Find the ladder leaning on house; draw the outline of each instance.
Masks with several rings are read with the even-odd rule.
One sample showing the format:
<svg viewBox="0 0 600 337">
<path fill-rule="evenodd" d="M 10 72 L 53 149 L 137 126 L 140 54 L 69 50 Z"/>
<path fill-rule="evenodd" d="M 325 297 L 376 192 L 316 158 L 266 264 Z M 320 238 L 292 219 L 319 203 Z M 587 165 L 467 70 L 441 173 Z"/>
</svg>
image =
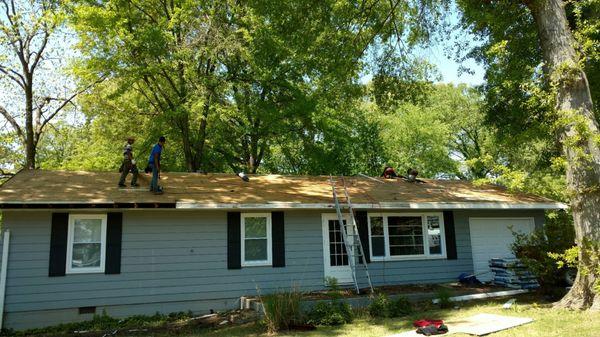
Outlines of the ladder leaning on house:
<svg viewBox="0 0 600 337">
<path fill-rule="evenodd" d="M 373 288 L 363 248 L 358 229 L 354 211 L 344 177 L 340 177 L 343 183 L 344 198 L 346 199 L 347 208 L 350 215 L 349 221 L 344 221 L 344 219 L 336 187 L 337 187 L 337 183 L 331 175 L 330 180 L 337 217 L 348 258 L 348 262 L 351 272 L 353 281 L 358 294 L 360 290 L 357 271 L 357 264 L 361 265 L 367 280 L 371 293 L 373 293 Z"/>
</svg>

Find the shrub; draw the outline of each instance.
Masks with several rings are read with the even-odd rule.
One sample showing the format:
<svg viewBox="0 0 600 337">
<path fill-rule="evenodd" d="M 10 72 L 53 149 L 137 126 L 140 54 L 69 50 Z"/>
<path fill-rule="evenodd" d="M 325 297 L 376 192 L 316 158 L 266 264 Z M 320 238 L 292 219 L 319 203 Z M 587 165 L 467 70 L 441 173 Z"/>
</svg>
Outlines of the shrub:
<svg viewBox="0 0 600 337">
<path fill-rule="evenodd" d="M 193 317 L 192 312 L 179 312 L 166 315 L 157 313 L 151 316 L 137 315 L 121 319 L 112 317 L 103 310 L 102 314 L 94 315 L 92 320 L 80 322 L 68 323 L 43 328 L 39 328 L 16 332 L 4 328 L 0 334 L 2 336 L 21 336 L 42 335 L 46 336 L 67 335 L 72 335 L 74 331 L 84 331 L 97 332 L 113 330 L 137 328 L 152 328 L 164 326 L 168 323 Z"/>
<path fill-rule="evenodd" d="M 443 309 L 450 308 L 453 306 L 453 303 L 451 299 L 450 299 L 452 295 L 451 291 L 445 288 L 439 288 L 436 292 L 436 298 L 437 296 L 439 306 Z"/>
<path fill-rule="evenodd" d="M 407 315 L 412 313 L 412 305 L 407 298 L 402 296 L 395 300 L 391 300 L 384 294 L 380 294 L 376 297 L 375 297 L 368 307 L 369 314 L 373 317 L 399 317 Z"/>
<path fill-rule="evenodd" d="M 515 240 L 511 247 L 514 254 L 536 277 L 542 289 L 547 292 L 553 288 L 565 286 L 565 275 L 569 271 L 569 267 L 564 264 L 556 263 L 556 256 L 563 253 L 573 247 L 574 237 L 574 229 L 568 213 L 561 211 L 549 214 L 546 218 L 546 225 L 541 229 L 539 229 L 530 234 L 513 233 Z"/>
<path fill-rule="evenodd" d="M 335 300 L 342 298 L 341 289 L 338 282 L 337 278 L 329 276 L 325 278 L 325 283 L 329 290 L 327 291 L 327 295 L 331 298 Z"/>
<path fill-rule="evenodd" d="M 401 296 L 395 300 L 390 301 L 388 311 L 389 317 L 400 317 L 408 315 L 412 313 L 413 309 L 412 305 L 406 297 Z"/>
<path fill-rule="evenodd" d="M 373 317 L 388 317 L 388 310 L 390 303 L 388 297 L 384 294 L 379 294 L 371 302 L 368 307 L 369 314 Z"/>
<path fill-rule="evenodd" d="M 300 307 L 300 304 L 302 295 L 297 289 L 293 288 L 288 291 L 281 291 L 261 298 L 264 314 L 265 315 L 264 320 L 268 330 L 271 333 L 283 330 L 288 330 L 295 325 L 299 325 L 304 323 L 304 316 Z"/>
<path fill-rule="evenodd" d="M 317 303 L 309 313 L 308 316 L 308 323 L 315 325 L 326 325 L 330 326 L 341 325 L 347 323 L 351 323 L 354 317 L 351 306 L 343 301 L 335 301 L 321 302 Z"/>
<path fill-rule="evenodd" d="M 331 289 L 331 290 L 336 291 L 340 289 L 338 279 L 334 277 L 328 276 L 326 277 L 325 278 L 325 285 Z"/>
</svg>

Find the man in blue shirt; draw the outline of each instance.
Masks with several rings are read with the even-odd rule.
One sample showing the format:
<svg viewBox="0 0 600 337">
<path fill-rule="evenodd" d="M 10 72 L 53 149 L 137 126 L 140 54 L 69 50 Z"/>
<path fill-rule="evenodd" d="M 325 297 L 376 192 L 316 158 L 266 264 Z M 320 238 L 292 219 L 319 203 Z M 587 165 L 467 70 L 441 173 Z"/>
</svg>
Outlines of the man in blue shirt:
<svg viewBox="0 0 600 337">
<path fill-rule="evenodd" d="M 160 169 L 161 167 L 160 162 L 162 150 L 166 140 L 164 136 L 161 136 L 157 144 L 153 148 L 150 155 L 148 163 L 149 166 L 152 170 L 152 178 L 150 186 L 150 191 L 154 192 L 154 194 L 162 194 L 163 192 L 162 188 L 158 185 L 158 181 L 160 173 Z"/>
</svg>

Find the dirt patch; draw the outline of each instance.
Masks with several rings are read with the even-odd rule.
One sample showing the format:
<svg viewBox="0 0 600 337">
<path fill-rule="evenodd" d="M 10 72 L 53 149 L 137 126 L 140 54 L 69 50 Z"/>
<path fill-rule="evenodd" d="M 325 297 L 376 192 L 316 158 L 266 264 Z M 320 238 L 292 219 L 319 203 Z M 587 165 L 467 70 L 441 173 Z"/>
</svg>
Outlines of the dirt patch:
<svg viewBox="0 0 600 337">
<path fill-rule="evenodd" d="M 434 293 L 441 290 L 450 291 L 453 296 L 455 296 L 491 292 L 496 291 L 507 290 L 507 288 L 493 285 L 467 285 L 456 282 L 452 283 L 423 285 L 398 285 L 375 287 L 374 289 L 376 294 L 397 295 L 404 295 L 422 293 Z M 364 296 L 368 296 L 370 292 L 370 288 L 362 288 L 359 296 L 354 289 L 326 290 L 307 293 L 303 296 L 303 299 L 311 300 L 328 299 L 335 297 L 350 298 Z"/>
</svg>

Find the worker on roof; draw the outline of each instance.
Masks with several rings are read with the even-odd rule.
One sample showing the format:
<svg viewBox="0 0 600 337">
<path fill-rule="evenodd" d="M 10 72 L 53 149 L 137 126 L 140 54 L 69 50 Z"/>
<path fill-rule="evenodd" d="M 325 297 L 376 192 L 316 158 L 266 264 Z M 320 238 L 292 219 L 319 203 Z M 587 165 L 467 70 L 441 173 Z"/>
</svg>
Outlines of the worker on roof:
<svg viewBox="0 0 600 337">
<path fill-rule="evenodd" d="M 150 186 L 150 191 L 156 194 L 162 194 L 163 192 L 162 188 L 158 185 L 158 181 L 160 176 L 161 162 L 160 163 L 162 150 L 166 140 L 165 136 L 160 136 L 157 144 L 155 144 L 151 152 L 149 159 L 148 164 L 152 172 L 152 178 Z"/>
<path fill-rule="evenodd" d="M 138 170 L 135 161 L 133 157 L 132 146 L 135 141 L 134 137 L 128 137 L 125 145 L 123 149 L 123 159 L 122 164 L 120 170 L 121 174 L 118 186 L 122 188 L 126 187 L 125 182 L 127 176 L 130 172 L 132 173 L 131 186 L 134 187 L 140 186 L 137 183 L 138 174 Z"/>
</svg>

